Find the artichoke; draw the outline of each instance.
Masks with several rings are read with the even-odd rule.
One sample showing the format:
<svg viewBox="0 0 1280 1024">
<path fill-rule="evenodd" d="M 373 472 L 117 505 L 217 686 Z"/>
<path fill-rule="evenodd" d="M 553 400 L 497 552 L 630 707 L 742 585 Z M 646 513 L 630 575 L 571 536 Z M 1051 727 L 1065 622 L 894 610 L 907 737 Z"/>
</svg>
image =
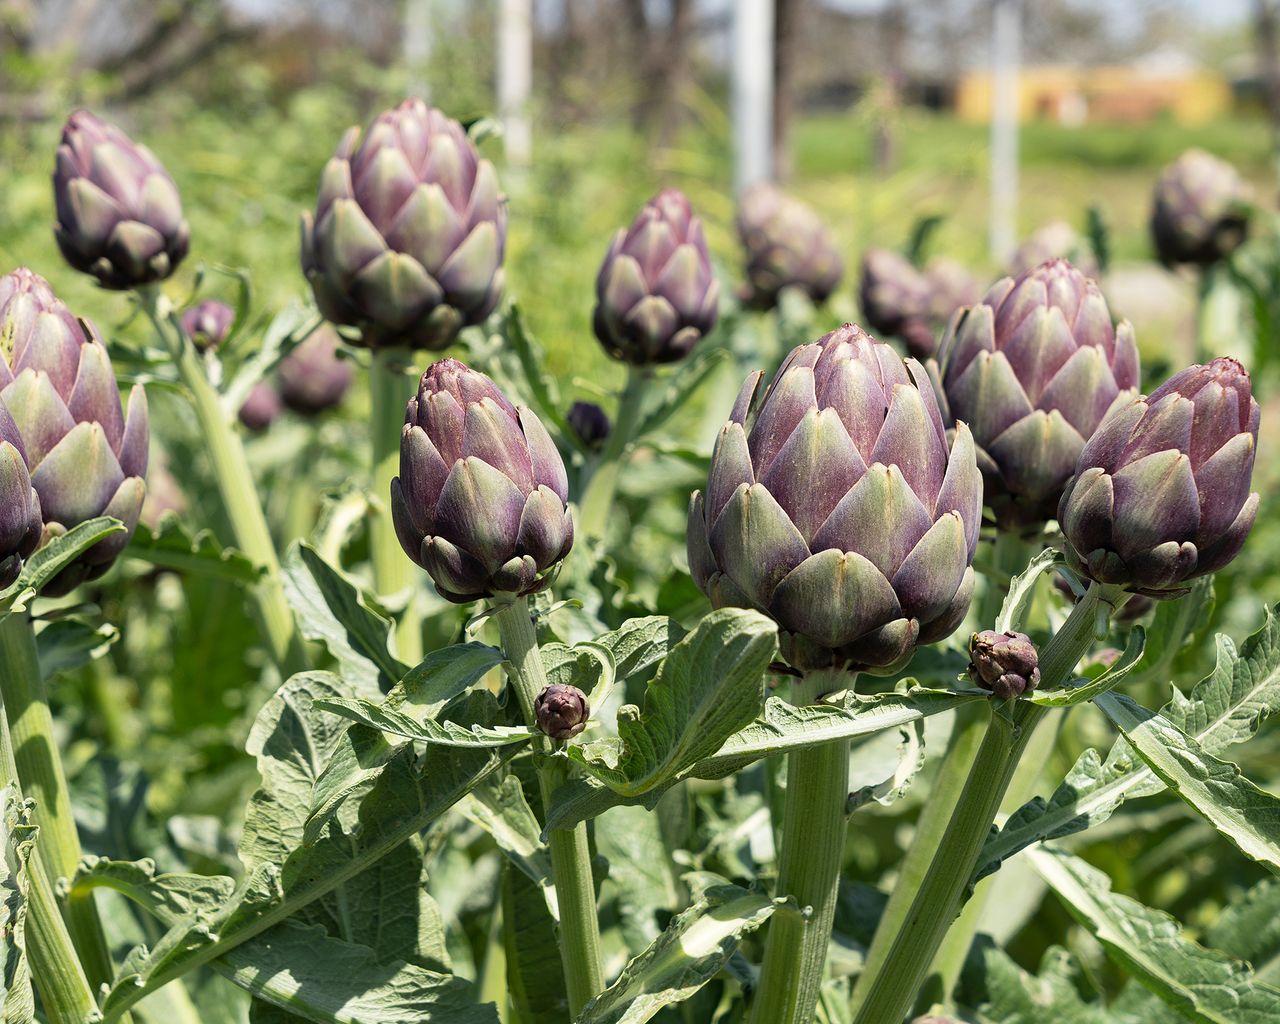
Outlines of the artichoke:
<svg viewBox="0 0 1280 1024">
<path fill-rule="evenodd" d="M 340 403 L 352 382 L 354 371 L 351 361 L 340 355 L 341 338 L 331 326 L 322 325 L 280 361 L 276 372 L 278 391 L 284 405 L 301 415 L 310 416 L 326 411 Z"/>
<path fill-rule="evenodd" d="M 980 525 L 982 489 L 972 437 L 961 423 L 950 446 L 926 370 L 850 324 L 790 353 L 761 398 L 759 372 L 749 377 L 714 448 L 706 492 L 694 493 L 689 510 L 688 551 L 693 578 L 715 606 L 756 607 L 775 619 L 781 628 L 783 656 L 799 671 L 829 667 L 889 671 L 905 663 L 917 644 L 941 640 L 958 626 L 970 602 L 974 578 L 971 564 Z"/>
<path fill-rule="evenodd" d="M 314 215 L 302 214 L 301 262 L 321 313 L 331 322 L 359 327 L 364 346 L 441 349 L 450 344 L 462 327 L 483 321 L 495 308 L 502 292 L 506 215 L 494 167 L 481 156 L 461 125 L 418 99 L 410 99 L 378 116 L 357 148 L 359 129 L 350 128 L 323 172 Z"/>
<path fill-rule="evenodd" d="M 105 288 L 126 289 L 168 278 L 189 251 L 190 234 L 176 186 L 165 168 L 148 148 L 132 141 L 121 129 L 82 109 L 72 114 L 63 128 L 53 179 L 56 214 L 55 238 L 65 259 L 76 269 L 94 276 Z"/>
<path fill-rule="evenodd" d="M 535 699 L 534 710 L 538 729 L 554 740 L 566 741 L 585 730 L 590 711 L 586 696 L 578 687 L 562 684 L 553 684 L 544 688 Z"/>
<path fill-rule="evenodd" d="M 106 350 L 88 325 L 76 319 L 43 278 L 23 267 L 0 279 L 0 396 L 21 437 L 30 470 L 30 483 L 38 494 L 45 541 L 103 514 L 122 520 L 128 531 L 107 537 L 80 555 L 46 587 L 46 594 L 63 595 L 80 583 L 103 575 L 126 545 L 137 523 L 145 495 L 149 431 L 146 397 L 141 385 L 133 386 L 126 415 L 122 413 L 120 394 Z"/>
<path fill-rule="evenodd" d="M 24 559 L 34 551 L 40 542 L 43 530 L 39 496 L 31 484 L 25 446 L 17 426 L 4 405 L 0 403 L 0 588 L 6 588 L 15 581 L 21 571 Z"/>
<path fill-rule="evenodd" d="M 824 302 L 837 287 L 843 274 L 843 262 L 825 226 L 815 211 L 800 201 L 765 183 L 758 183 L 743 190 L 738 207 L 737 228 L 747 256 L 747 287 L 743 298 L 754 307 L 769 309 L 777 304 L 779 292 L 786 287 L 796 287 L 817 303 Z"/>
<path fill-rule="evenodd" d="M 618 230 L 601 265 L 596 282 L 597 303 L 593 315 L 593 330 L 605 350 L 614 358 L 639 366 L 679 361 L 714 327 L 718 312 L 719 286 L 713 274 L 701 220 L 693 214 L 687 198 L 676 189 L 665 189 L 644 206 L 629 228 Z"/>
<path fill-rule="evenodd" d="M 1096 279 L 1101 271 L 1091 245 L 1066 221 L 1053 221 L 1033 232 L 1014 253 L 1009 262 L 1009 276 L 1018 277 L 1051 260 L 1058 259 L 1067 260 L 1087 277 Z"/>
<path fill-rule="evenodd" d="M 275 387 L 268 382 L 260 381 L 252 387 L 238 411 L 239 420 L 245 428 L 254 432 L 264 431 L 274 422 L 282 410 L 281 398 Z"/>
<path fill-rule="evenodd" d="M 230 331 L 235 319 L 234 310 L 227 304 L 215 299 L 206 299 L 188 309 L 182 314 L 181 323 L 184 333 L 190 338 L 197 349 L 204 351 L 216 348 L 225 340 Z"/>
<path fill-rule="evenodd" d="M 1065 261 L 1055 259 L 1016 279 L 1005 278 L 995 284 L 980 303 L 956 317 L 939 351 L 941 385 L 952 416 L 969 424 L 978 447 L 987 500 L 1000 528 L 1030 531 L 1052 518 L 1084 444 L 1113 403 L 1129 398 L 1138 381 L 1138 355 L 1133 333 L 1127 321 L 1114 328 L 1105 300 L 1096 284 Z"/>
<path fill-rule="evenodd" d="M 1233 166 L 1200 149 L 1190 149 L 1163 171 L 1155 187 L 1151 224 L 1152 237 L 1158 257 L 1165 265 L 1186 264 L 1208 265 L 1223 259 L 1243 243 L 1247 235 L 1250 192 Z"/>
<path fill-rule="evenodd" d="M 451 358 L 434 363 L 421 378 L 417 395 L 408 402 L 401 440 L 400 475 L 391 484 L 391 506 L 397 534 L 406 553 L 429 573 L 442 597 L 460 604 L 500 593 L 520 595 L 538 591 L 550 582 L 554 569 L 569 552 L 573 539 L 573 519 L 567 507 L 567 477 L 561 456 L 539 419 L 527 408 L 514 406 L 490 378 Z"/>
<path fill-rule="evenodd" d="M 570 408 L 566 418 L 569 426 L 588 449 L 594 450 L 602 447 L 611 432 L 611 424 L 608 416 L 601 407 L 593 403 L 582 401 L 575 401 Z"/>
<path fill-rule="evenodd" d="M 1062 497 L 1058 518 L 1068 542 L 1068 562 L 1081 574 L 1103 584 L 1119 584 L 1133 592 L 1155 598 L 1179 596 L 1187 591 L 1186 582 L 1223 567 L 1237 555 L 1256 517 L 1260 496 L 1250 491 L 1260 414 L 1246 370 L 1233 359 L 1221 358 L 1183 370 L 1147 396 L 1117 406 L 1106 417 L 1080 453 L 1075 475 Z"/>
<path fill-rule="evenodd" d="M 864 253 L 859 291 L 859 304 L 869 324 L 879 333 L 900 338 L 911 355 L 925 360 L 935 354 L 938 337 L 955 311 L 976 301 L 981 293 L 975 278 L 959 264 L 951 260 L 937 259 L 921 270 L 901 255 L 891 250 L 872 248 Z"/>
<path fill-rule="evenodd" d="M 967 670 L 979 686 L 992 692 L 997 699 L 1009 700 L 1035 689 L 1039 682 L 1038 653 L 1030 637 L 1021 632 L 985 630 L 972 635 L 970 642 L 971 660 Z"/>
</svg>

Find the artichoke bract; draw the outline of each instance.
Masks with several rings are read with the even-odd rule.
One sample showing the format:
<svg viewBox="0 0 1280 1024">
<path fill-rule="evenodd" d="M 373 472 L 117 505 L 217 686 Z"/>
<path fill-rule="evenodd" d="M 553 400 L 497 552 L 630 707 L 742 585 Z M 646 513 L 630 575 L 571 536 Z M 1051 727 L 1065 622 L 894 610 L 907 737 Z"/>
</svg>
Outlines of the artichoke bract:
<svg viewBox="0 0 1280 1024">
<path fill-rule="evenodd" d="M 1208 265 L 1219 261 L 1236 249 L 1247 237 L 1249 191 L 1232 165 L 1202 150 L 1190 149 L 1165 168 L 1156 184 L 1150 226 L 1157 255 L 1165 265 L 1188 264 Z"/>
<path fill-rule="evenodd" d="M 957 628 L 970 602 L 974 578 L 971 564 L 980 526 L 982 485 L 969 428 L 959 423 L 951 446 L 925 369 L 850 324 L 812 343 L 794 348 L 762 396 L 758 371 L 747 380 L 714 449 L 706 491 L 694 493 L 689 510 L 688 551 L 693 578 L 715 606 L 757 607 L 781 626 L 783 655 L 798 672 L 827 667 L 888 671 L 906 662 L 917 644 L 940 640 Z"/>
<path fill-rule="evenodd" d="M 1043 226 L 1031 234 L 1015 251 L 1009 262 L 1009 276 L 1018 277 L 1051 260 L 1063 259 L 1068 261 L 1087 277 L 1096 279 L 1099 274 L 1097 259 L 1089 243 L 1066 221 L 1054 221 Z"/>
<path fill-rule="evenodd" d="M 495 308 L 502 294 L 506 220 L 504 203 L 492 163 L 482 158 L 461 124 L 418 99 L 410 99 L 376 117 L 362 141 L 357 127 L 349 130 L 323 172 L 314 214 L 302 214 L 301 262 L 321 313 L 331 322 L 358 327 L 364 346 L 440 349 L 451 343 L 462 327 L 482 322 Z"/>
<path fill-rule="evenodd" d="M 602 346 L 614 358 L 639 366 L 667 363 L 682 359 L 714 327 L 718 312 L 719 287 L 711 266 L 702 224 L 682 192 L 668 187 L 646 203 L 629 228 L 617 230 L 597 276 L 593 329 Z"/>
<path fill-rule="evenodd" d="M 804 292 L 813 302 L 823 303 L 837 287 L 843 274 L 843 262 L 825 225 L 812 208 L 766 183 L 757 183 L 744 189 L 738 206 L 737 229 L 747 256 L 746 274 L 747 278 L 746 302 L 759 308 L 769 309 L 776 305 L 782 288 L 794 287 Z"/>
<path fill-rule="evenodd" d="M 1125 589 L 1154 598 L 1180 596 L 1190 580 L 1223 567 L 1239 552 L 1256 516 L 1260 495 L 1250 492 L 1260 414 L 1246 370 L 1233 359 L 1221 358 L 1181 371 L 1146 397 L 1135 399 L 1112 410 L 1081 452 L 1075 474 L 1062 498 L 1058 518 L 1068 542 L 1068 561 L 1078 572 L 1100 583 L 1122 585 Z"/>
<path fill-rule="evenodd" d="M 94 333 L 57 298 L 46 281 L 23 267 L 0 279 L 0 397 L 21 437 L 43 521 L 43 541 L 55 537 L 90 519 L 106 515 L 122 520 L 128 531 L 107 537 L 80 555 L 46 587 L 46 593 L 59 595 L 103 574 L 127 544 L 138 520 L 145 495 L 149 432 L 146 397 L 141 385 L 132 387 L 126 413 L 122 412 L 120 395 L 107 352 Z"/>
<path fill-rule="evenodd" d="M 490 378 L 452 358 L 434 363 L 421 377 L 417 395 L 408 402 L 401 440 L 400 476 L 391 483 L 391 506 L 397 534 L 406 553 L 430 574 L 441 596 L 458 604 L 497 594 L 524 595 L 544 588 L 573 544 L 573 520 L 567 505 L 567 475 L 559 452 L 538 417 L 528 408 L 514 406 Z"/>
<path fill-rule="evenodd" d="M 205 299 L 185 311 L 181 317 L 181 325 L 184 332 L 190 338 L 198 350 L 205 351 L 215 348 L 225 340 L 231 329 L 235 318 L 234 310 L 227 304 L 215 299 Z"/>
<path fill-rule="evenodd" d="M 76 269 L 94 276 L 104 288 L 125 289 L 169 278 L 189 250 L 190 234 L 176 186 L 166 169 L 146 146 L 133 142 L 121 129 L 82 109 L 73 113 L 64 126 L 57 153 L 53 182 L 57 220 L 54 236 L 65 259 Z"/>
<path fill-rule="evenodd" d="M 267 382 L 260 381 L 251 388 L 238 412 L 239 420 L 246 429 L 255 432 L 266 430 L 281 413 L 283 406 L 279 393 L 273 385 Z"/>
<path fill-rule="evenodd" d="M 8 587 L 20 574 L 24 561 L 36 548 L 41 540 L 43 529 L 39 497 L 31 484 L 25 446 L 17 426 L 4 406 L 0 403 L 0 588 Z"/>
<path fill-rule="evenodd" d="M 1131 397 L 1140 373 L 1134 333 L 1126 321 L 1114 327 L 1105 301 L 1097 285 L 1065 261 L 1055 259 L 1014 280 L 1008 277 L 994 284 L 983 300 L 954 319 L 939 352 L 941 385 L 952 416 L 969 424 L 978 447 L 988 503 L 1001 529 L 1032 530 L 1052 518 L 1084 444 L 1113 404 Z"/>
<path fill-rule="evenodd" d="M 570 408 L 566 418 L 568 425 L 588 449 L 594 450 L 603 446 L 611 431 L 611 423 L 607 414 L 598 404 L 582 401 L 575 401 Z"/>
<path fill-rule="evenodd" d="M 279 395 L 285 406 L 303 416 L 313 416 L 332 408 L 341 402 L 352 382 L 354 371 L 353 362 L 340 356 L 341 337 L 331 326 L 323 325 L 315 331 L 280 361 L 276 374 Z"/>
</svg>

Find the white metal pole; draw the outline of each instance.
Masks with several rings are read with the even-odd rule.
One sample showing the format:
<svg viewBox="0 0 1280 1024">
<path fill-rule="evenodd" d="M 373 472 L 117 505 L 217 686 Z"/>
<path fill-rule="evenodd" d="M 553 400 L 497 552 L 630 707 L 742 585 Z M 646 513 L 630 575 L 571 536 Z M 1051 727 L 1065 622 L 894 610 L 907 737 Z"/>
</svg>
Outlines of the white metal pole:
<svg viewBox="0 0 1280 1024">
<path fill-rule="evenodd" d="M 497 96 L 499 113 L 504 125 L 504 142 L 506 154 L 511 164 L 526 165 L 531 158 L 532 138 L 529 104 L 532 85 L 532 0 L 498 0 L 497 39 Z"/>
<path fill-rule="evenodd" d="M 992 94 L 990 154 L 990 246 L 992 257 L 1002 265 L 1014 250 L 1017 240 L 1019 79 L 1021 0 L 994 0 L 992 48 Z"/>
<path fill-rule="evenodd" d="M 429 88 L 426 71 L 431 54 L 431 14 L 432 0 L 405 0 L 402 46 L 403 60 L 408 73 L 407 84 L 409 95 L 429 100 Z"/>
<path fill-rule="evenodd" d="M 772 178 L 772 136 L 774 89 L 774 0 L 737 0 L 734 4 L 732 74 L 732 111 L 735 148 L 735 187 L 739 190 L 754 182 Z"/>
</svg>

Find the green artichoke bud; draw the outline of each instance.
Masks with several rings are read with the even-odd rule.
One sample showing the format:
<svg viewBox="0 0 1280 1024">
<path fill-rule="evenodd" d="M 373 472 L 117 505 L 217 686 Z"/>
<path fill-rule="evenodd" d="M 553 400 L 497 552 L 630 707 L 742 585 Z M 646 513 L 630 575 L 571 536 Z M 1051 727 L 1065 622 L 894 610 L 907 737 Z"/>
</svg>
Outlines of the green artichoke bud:
<svg viewBox="0 0 1280 1024">
<path fill-rule="evenodd" d="M 672 362 L 683 358 L 714 327 L 718 313 L 719 286 L 713 274 L 701 220 L 694 215 L 686 197 L 676 189 L 665 189 L 646 204 L 628 229 L 618 229 L 601 266 L 596 283 L 597 302 L 593 317 L 594 333 L 607 352 L 615 358 L 639 366 Z"/>
<path fill-rule="evenodd" d="M 189 251 L 190 234 L 176 186 L 165 168 L 148 148 L 132 141 L 123 131 L 82 109 L 72 114 L 64 126 L 57 153 L 53 182 L 57 221 L 54 235 L 64 257 L 75 269 L 93 275 L 107 289 L 126 289 L 168 278 Z"/>
<path fill-rule="evenodd" d="M 585 728 L 589 718 L 590 711 L 586 696 L 580 689 L 570 685 L 554 684 L 544 688 L 535 699 L 534 708 L 538 729 L 551 738 L 560 741 L 565 741 L 581 733 Z"/>
<path fill-rule="evenodd" d="M 917 644 L 940 641 L 957 627 L 969 606 L 974 580 L 971 564 L 980 525 L 982 486 L 971 435 L 961 423 L 950 446 L 927 371 L 850 324 L 791 352 L 761 397 L 759 371 L 747 380 L 714 449 L 706 492 L 694 493 L 689 511 L 688 552 L 693 578 L 715 606 L 758 607 L 781 626 L 783 656 L 799 671 L 827 667 L 890 671 L 906 662 Z"/>
<path fill-rule="evenodd" d="M 1037 650 L 1029 636 L 1021 632 L 985 630 L 973 634 L 970 640 L 970 663 L 967 670 L 978 685 L 990 691 L 999 700 L 1010 700 L 1036 688 L 1040 679 Z"/>
<path fill-rule="evenodd" d="M 1089 243 L 1066 221 L 1054 221 L 1033 232 L 1014 253 L 1009 262 L 1009 276 L 1019 277 L 1052 260 L 1067 260 L 1087 277 L 1095 279 L 1100 275 L 1096 256 Z"/>
<path fill-rule="evenodd" d="M 817 303 L 824 302 L 837 287 L 843 274 L 843 262 L 825 226 L 815 211 L 800 201 L 765 183 L 758 183 L 743 190 L 738 208 L 737 229 L 747 256 L 746 274 L 747 278 L 746 301 L 755 307 L 769 309 L 776 305 L 779 292 L 786 287 L 797 287 Z"/>
<path fill-rule="evenodd" d="M 450 344 L 462 327 L 483 321 L 495 308 L 502 292 L 506 215 L 494 167 L 480 155 L 461 125 L 418 99 L 410 99 L 378 116 L 357 148 L 359 129 L 350 128 L 323 172 L 314 216 L 305 212 L 302 219 L 301 263 L 322 314 L 334 323 L 359 327 L 364 346 L 440 349 Z"/>
<path fill-rule="evenodd" d="M 593 450 L 601 448 L 610 434 L 611 424 L 608 416 L 601 407 L 593 403 L 575 400 L 567 415 L 567 421 L 570 427 L 587 448 Z"/>
<path fill-rule="evenodd" d="M 303 416 L 314 416 L 339 404 L 345 395 L 353 379 L 354 369 L 351 361 L 340 355 L 341 338 L 331 326 L 323 325 L 314 332 L 280 361 L 276 374 L 279 394 L 285 406 Z"/>
<path fill-rule="evenodd" d="M 409 401 L 401 441 L 400 476 L 392 481 L 391 498 L 394 523 L 404 551 L 430 574 L 442 597 L 461 604 L 498 593 L 527 594 L 544 588 L 573 544 L 573 520 L 567 506 L 567 477 L 561 456 L 539 419 L 527 408 L 514 406 L 490 378 L 452 358 L 434 363 L 421 378 L 416 397 Z"/>
<path fill-rule="evenodd" d="M 1164 170 L 1155 187 L 1151 231 L 1158 258 L 1167 265 L 1186 263 L 1208 265 L 1223 259 L 1238 247 L 1247 237 L 1249 190 L 1233 166 L 1202 150 L 1190 148 Z"/>
<path fill-rule="evenodd" d="M 1051 519 L 1084 445 L 1113 403 L 1131 398 L 1139 376 L 1137 347 L 1127 321 L 1114 328 L 1106 302 L 1097 285 L 1065 261 L 1054 259 L 1017 279 L 1005 278 L 995 284 L 981 302 L 954 319 L 939 353 L 941 383 L 951 414 L 971 427 L 985 480 L 987 502 L 1000 528 L 1027 530 Z"/>
<path fill-rule="evenodd" d="M 21 267 L 0 279 L 0 396 L 24 443 L 31 485 L 39 495 L 44 541 L 101 515 L 120 519 L 128 529 L 96 543 L 51 581 L 44 592 L 57 596 L 68 592 L 80 583 L 101 576 L 125 547 L 137 523 L 145 495 L 149 432 L 146 396 L 140 384 L 133 387 L 126 414 L 122 412 L 120 394 L 106 349 L 87 324 L 76 319 L 43 278 Z"/>
<path fill-rule="evenodd" d="M 236 317 L 234 311 L 228 304 L 215 299 L 206 299 L 182 313 L 181 322 L 183 330 L 200 351 L 214 349 L 224 341 L 229 333 Z"/>
<path fill-rule="evenodd" d="M 1222 358 L 1184 369 L 1147 396 L 1113 407 L 1081 452 L 1074 476 L 1062 497 L 1058 518 L 1068 542 L 1068 561 L 1077 572 L 1093 580 L 1156 598 L 1181 596 L 1191 579 L 1221 569 L 1239 552 L 1256 516 L 1260 495 L 1250 492 L 1260 414 L 1247 372 L 1236 360 Z"/>
<path fill-rule="evenodd" d="M 282 403 L 279 393 L 273 385 L 261 380 L 251 388 L 238 412 L 239 420 L 245 428 L 254 432 L 264 431 L 272 424 L 282 411 Z"/>
<path fill-rule="evenodd" d="M 880 334 L 900 338 L 911 355 L 920 359 L 927 359 L 935 354 L 938 337 L 956 310 L 977 301 L 981 293 L 976 279 L 957 262 L 937 258 L 921 271 L 896 251 L 873 248 L 864 253 L 859 293 L 859 303 L 869 324 Z"/>
</svg>

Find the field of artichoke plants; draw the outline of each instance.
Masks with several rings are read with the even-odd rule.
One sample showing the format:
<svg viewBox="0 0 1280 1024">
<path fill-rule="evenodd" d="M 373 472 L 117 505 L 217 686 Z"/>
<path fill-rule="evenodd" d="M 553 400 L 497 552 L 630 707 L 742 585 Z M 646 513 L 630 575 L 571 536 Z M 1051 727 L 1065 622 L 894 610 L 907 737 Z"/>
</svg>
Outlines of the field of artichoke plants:
<svg viewBox="0 0 1280 1024">
<path fill-rule="evenodd" d="M 1280 338 L 1280 233 L 1268 204 L 1221 158 L 1190 149 L 1149 183 L 1150 244 L 1158 260 L 1199 285 L 1193 365 L 1156 340 L 1166 364 L 1144 370 L 1134 329 L 1111 308 L 1107 211 L 1091 210 L 1087 233 L 1054 223 L 1030 237 L 1001 277 L 934 254 L 927 217 L 895 249 L 866 248 L 857 271 L 817 210 L 769 184 L 743 190 L 733 218 L 743 262 L 712 261 L 707 234 L 726 230 L 677 188 L 663 188 L 584 258 L 600 268 L 579 327 L 625 375 L 617 394 L 574 365 L 573 346 L 525 315 L 506 279 L 507 241 L 520 216 L 485 153 L 494 129 L 410 100 L 341 135 L 302 220 L 293 303 L 249 287 L 280 268 L 228 268 L 189 225 L 176 181 L 143 142 L 86 109 L 67 118 L 42 198 L 62 260 L 98 287 L 54 294 L 64 266 L 0 267 L 0 604 L 0 1022 L 530 1024 L 957 1024 L 1258 1024 L 1280 1020 L 1280 777 L 1270 716 L 1280 705 L 1275 472 L 1254 459 Z"/>
</svg>

